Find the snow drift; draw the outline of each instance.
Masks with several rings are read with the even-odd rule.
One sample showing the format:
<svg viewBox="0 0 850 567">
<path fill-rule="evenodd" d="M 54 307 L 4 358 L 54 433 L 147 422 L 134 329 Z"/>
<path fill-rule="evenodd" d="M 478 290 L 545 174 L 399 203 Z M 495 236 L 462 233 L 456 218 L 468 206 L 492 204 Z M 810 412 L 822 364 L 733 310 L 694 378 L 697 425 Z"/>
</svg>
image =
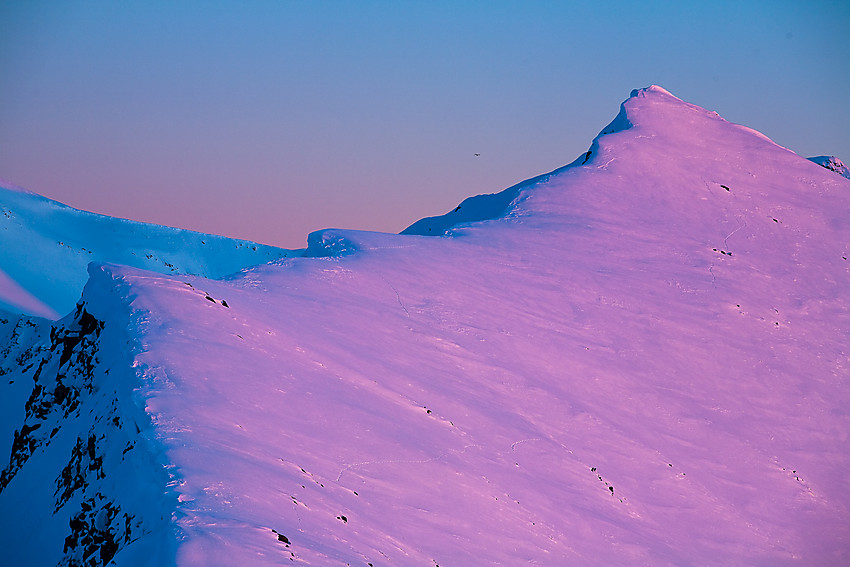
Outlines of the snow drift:
<svg viewBox="0 0 850 567">
<path fill-rule="evenodd" d="M 764 136 L 652 87 L 635 91 L 585 155 L 566 167 L 512 188 L 499 197 L 466 201 L 468 207 L 413 225 L 404 236 L 332 229 L 311 235 L 305 257 L 283 259 L 218 280 L 163 274 L 112 264 L 94 264 L 78 307 L 56 325 L 10 316 L 1 328 L 9 343 L 2 370 L 9 382 L 9 461 L 0 480 L 1 534 L 12 564 L 65 565 L 454 565 L 842 565 L 850 561 L 850 455 L 847 432 L 850 427 L 849 180 L 773 143 Z"/>
</svg>

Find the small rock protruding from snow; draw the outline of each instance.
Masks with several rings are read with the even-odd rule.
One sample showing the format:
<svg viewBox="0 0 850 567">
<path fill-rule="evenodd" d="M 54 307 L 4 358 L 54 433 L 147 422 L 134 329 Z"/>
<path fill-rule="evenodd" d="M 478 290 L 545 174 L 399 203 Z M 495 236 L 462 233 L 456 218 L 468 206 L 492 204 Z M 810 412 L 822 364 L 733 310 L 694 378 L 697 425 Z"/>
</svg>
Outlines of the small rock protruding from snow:
<svg viewBox="0 0 850 567">
<path fill-rule="evenodd" d="M 818 156 L 807 158 L 807 159 L 839 174 L 846 178 L 850 179 L 850 169 L 838 158 L 834 156 Z"/>
</svg>

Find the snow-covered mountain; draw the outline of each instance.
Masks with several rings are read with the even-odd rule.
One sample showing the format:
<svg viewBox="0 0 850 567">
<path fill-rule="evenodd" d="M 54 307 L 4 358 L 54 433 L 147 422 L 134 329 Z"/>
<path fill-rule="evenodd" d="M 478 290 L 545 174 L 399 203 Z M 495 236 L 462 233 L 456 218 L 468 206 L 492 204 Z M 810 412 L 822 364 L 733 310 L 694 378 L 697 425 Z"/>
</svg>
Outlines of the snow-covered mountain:
<svg viewBox="0 0 850 567">
<path fill-rule="evenodd" d="M 444 217 L 422 220 L 399 235 L 328 229 L 310 236 L 305 257 L 281 259 L 219 280 L 164 274 L 113 264 L 92 264 L 79 306 L 56 324 L 20 316 L 2 319 L 4 412 L 10 459 L 0 478 L 0 536 L 10 565 L 441 565 L 846 565 L 850 560 L 850 355 L 850 181 L 775 144 L 761 134 L 684 102 L 655 86 L 634 92 L 588 152 L 570 165 L 490 197 L 469 199 Z"/>
<path fill-rule="evenodd" d="M 87 265 L 92 262 L 109 262 L 141 268 L 161 273 L 188 274 L 219 278 L 243 268 L 301 253 L 246 241 L 105 216 L 79 210 L 7 184 L 0 187 L 0 309 L 13 313 L 21 313 L 55 319 L 73 309 L 87 280 Z"/>
</svg>

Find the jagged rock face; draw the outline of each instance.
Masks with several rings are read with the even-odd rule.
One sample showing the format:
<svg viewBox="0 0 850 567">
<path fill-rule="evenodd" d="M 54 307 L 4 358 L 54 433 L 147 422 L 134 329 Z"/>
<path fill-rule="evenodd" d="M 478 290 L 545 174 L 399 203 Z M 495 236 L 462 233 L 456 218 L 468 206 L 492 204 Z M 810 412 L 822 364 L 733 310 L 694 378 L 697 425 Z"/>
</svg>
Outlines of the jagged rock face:
<svg viewBox="0 0 850 567">
<path fill-rule="evenodd" d="M 0 507 L 11 509 L 10 503 L 25 501 L 50 501 L 51 517 L 42 519 L 49 543 L 33 557 L 22 555 L 20 559 L 39 564 L 51 564 L 69 567 L 106 565 L 128 544 L 152 532 L 151 522 L 163 522 L 164 515 L 153 519 L 138 496 L 150 493 L 151 467 L 142 467 L 142 476 L 132 474 L 148 456 L 135 450 L 140 439 L 139 414 L 129 416 L 121 411 L 120 395 L 109 379 L 110 373 L 127 373 L 117 352 L 102 354 L 104 322 L 95 318 L 80 304 L 73 315 L 55 324 L 25 317 L 5 317 L 6 324 L 12 328 L 0 372 L 12 385 L 31 382 L 31 391 L 25 403 L 23 420 L 14 431 L 8 462 L 0 474 Z M 32 485 L 37 484 L 37 497 L 32 498 Z M 142 477 L 148 481 L 134 487 Z"/>
<path fill-rule="evenodd" d="M 0 475 L 0 489 L 5 488 L 37 448 L 50 442 L 59 431 L 64 420 L 79 407 L 82 395 L 91 393 L 93 388 L 93 373 L 97 360 L 98 338 L 104 324 L 94 318 L 79 306 L 71 328 L 59 326 L 51 327 L 47 345 L 36 345 L 35 350 L 40 354 L 21 371 L 25 375 L 32 368 L 31 378 L 35 384 L 25 406 L 26 415 L 23 425 L 15 432 L 9 463 Z"/>
<path fill-rule="evenodd" d="M 0 388 L 2 404 L 0 408 L 0 438 L 3 462 L 0 472 L 0 490 L 8 483 L 18 466 L 17 461 L 24 461 L 34 448 L 24 447 L 33 427 L 37 428 L 41 425 L 28 425 L 24 423 L 27 412 L 32 409 L 28 401 L 32 398 L 34 382 L 33 377 L 44 363 L 44 353 L 51 347 L 50 334 L 54 332 L 53 323 L 46 320 L 8 313 L 0 311 L 0 339 L 4 346 L 0 352 Z"/>
</svg>

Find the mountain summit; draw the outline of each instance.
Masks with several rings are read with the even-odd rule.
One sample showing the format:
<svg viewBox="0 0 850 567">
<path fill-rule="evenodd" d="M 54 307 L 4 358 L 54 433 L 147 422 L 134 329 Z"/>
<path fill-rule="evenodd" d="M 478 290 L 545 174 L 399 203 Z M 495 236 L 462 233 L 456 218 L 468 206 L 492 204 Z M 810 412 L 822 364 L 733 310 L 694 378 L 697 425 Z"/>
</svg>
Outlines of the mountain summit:
<svg viewBox="0 0 850 567">
<path fill-rule="evenodd" d="M 496 194 L 469 199 L 445 216 L 422 220 L 398 235 L 332 229 L 311 234 L 304 257 L 282 259 L 217 280 L 94 262 L 78 307 L 56 324 L 24 317 L 4 318 L 3 413 L 9 460 L 0 477 L 0 531 L 10 564 L 53 565 L 440 565 L 841 565 L 850 562 L 850 447 L 846 433 L 850 427 L 850 260 L 850 181 L 773 143 L 763 135 L 652 87 L 635 91 L 585 153 L 569 165 Z"/>
</svg>

